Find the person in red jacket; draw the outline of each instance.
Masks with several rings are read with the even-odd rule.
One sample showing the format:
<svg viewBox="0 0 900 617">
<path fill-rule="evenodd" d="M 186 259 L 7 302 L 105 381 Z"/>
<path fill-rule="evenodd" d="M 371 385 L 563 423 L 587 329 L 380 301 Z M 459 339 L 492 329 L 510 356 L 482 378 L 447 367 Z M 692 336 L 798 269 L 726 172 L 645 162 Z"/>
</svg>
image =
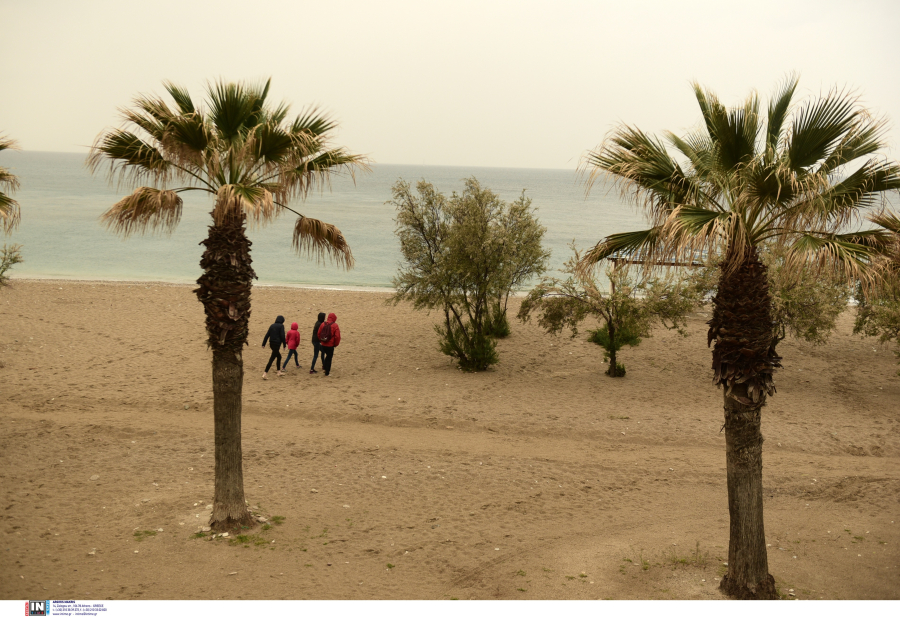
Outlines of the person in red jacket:
<svg viewBox="0 0 900 617">
<path fill-rule="evenodd" d="M 289 351 L 287 357 L 284 362 L 283 366 L 286 371 L 292 355 L 295 361 L 295 365 L 299 368 L 299 365 L 297 349 L 300 341 L 300 336 L 298 328 L 298 324 L 295 322 L 291 324 L 291 328 L 286 335 L 286 343 Z"/>
<path fill-rule="evenodd" d="M 322 356 L 322 366 L 324 370 L 324 375 L 327 376 L 330 374 L 334 350 L 340 343 L 341 338 L 339 328 L 336 322 L 336 315 L 330 312 L 325 322 L 319 327 L 318 334 L 318 338 L 320 343 Z"/>
</svg>

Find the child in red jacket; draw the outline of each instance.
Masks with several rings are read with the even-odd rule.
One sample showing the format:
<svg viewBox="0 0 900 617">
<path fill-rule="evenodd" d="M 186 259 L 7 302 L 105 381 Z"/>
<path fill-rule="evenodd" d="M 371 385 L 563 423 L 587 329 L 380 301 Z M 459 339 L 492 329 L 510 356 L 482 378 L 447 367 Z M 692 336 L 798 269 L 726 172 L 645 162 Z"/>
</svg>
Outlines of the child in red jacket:
<svg viewBox="0 0 900 617">
<path fill-rule="evenodd" d="M 289 350 L 286 360 L 284 362 L 284 370 L 288 367 L 289 362 L 292 356 L 295 361 L 295 365 L 299 368 L 297 348 L 300 341 L 300 336 L 298 328 L 298 324 L 295 322 L 291 324 L 291 329 L 286 334 L 286 343 Z"/>
</svg>

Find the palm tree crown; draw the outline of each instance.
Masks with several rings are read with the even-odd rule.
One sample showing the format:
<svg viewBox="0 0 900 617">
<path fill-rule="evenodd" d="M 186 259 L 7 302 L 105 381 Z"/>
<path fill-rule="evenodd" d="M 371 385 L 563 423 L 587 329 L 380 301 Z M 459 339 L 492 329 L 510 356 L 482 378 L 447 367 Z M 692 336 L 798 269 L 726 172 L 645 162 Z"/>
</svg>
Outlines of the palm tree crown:
<svg viewBox="0 0 900 617">
<path fill-rule="evenodd" d="M 137 96 L 132 108 L 120 110 L 126 127 L 106 131 L 96 139 L 87 162 L 93 172 L 108 161 L 110 177 L 136 189 L 101 216 L 108 227 L 125 236 L 152 231 L 172 232 L 181 218 L 182 206 L 181 192 L 199 190 L 215 196 L 213 218 L 217 225 L 232 215 L 245 216 L 251 224 L 267 223 L 279 215 L 293 197 L 305 197 L 310 189 L 328 183 L 332 175 L 366 168 L 366 158 L 329 145 L 330 134 L 337 124 L 315 109 L 309 109 L 289 122 L 287 104 L 272 106 L 267 103 L 270 81 L 259 87 L 233 83 L 216 82 L 209 85 L 207 106 L 196 106 L 186 90 L 167 81 L 164 86 L 174 101 L 174 109 L 158 96 Z M 294 227 L 293 243 L 298 252 L 306 252 L 321 260 L 328 256 L 347 269 L 353 265 L 352 253 L 340 231 L 335 226 L 300 215 Z"/>
<path fill-rule="evenodd" d="M 683 160 L 678 162 L 664 142 L 628 125 L 617 128 L 599 148 L 586 154 L 581 169 L 589 172 L 589 185 L 605 171 L 621 182 L 621 189 L 645 209 L 653 226 L 648 230 L 611 235 L 595 246 L 584 258 L 582 267 L 589 267 L 616 251 L 643 254 L 650 263 L 670 259 L 689 260 L 705 250 L 724 255 L 728 271 L 738 267 L 747 249 L 780 242 L 794 262 L 811 260 L 859 276 L 866 276 L 874 250 L 887 239 L 883 231 L 844 233 L 847 225 L 888 191 L 900 189 L 900 167 L 876 155 L 883 146 L 884 123 L 859 106 L 856 98 L 838 90 L 798 105 L 793 102 L 798 78 L 789 77 L 769 104 L 766 119 L 760 113 L 758 96 L 751 94 L 741 107 L 726 109 L 711 92 L 693 84 L 705 126 L 683 138 L 666 132 L 666 141 Z"/>
</svg>

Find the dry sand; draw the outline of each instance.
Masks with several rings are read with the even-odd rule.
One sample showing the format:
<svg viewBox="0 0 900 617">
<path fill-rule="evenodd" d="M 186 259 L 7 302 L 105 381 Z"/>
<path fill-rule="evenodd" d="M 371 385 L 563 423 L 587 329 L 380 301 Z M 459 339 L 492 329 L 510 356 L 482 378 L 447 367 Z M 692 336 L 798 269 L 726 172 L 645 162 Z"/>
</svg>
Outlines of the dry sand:
<svg viewBox="0 0 900 617">
<path fill-rule="evenodd" d="M 584 341 L 546 335 L 536 325 L 514 322 L 512 335 L 499 343 L 501 364 L 483 374 L 464 374 L 437 351 L 432 316 L 386 305 L 382 293 L 275 288 L 254 288 L 250 346 L 246 349 L 243 430 L 246 496 L 252 505 L 285 521 L 269 530 L 253 529 L 249 543 L 191 538 L 207 518 L 213 491 L 211 384 L 201 306 L 188 286 L 20 280 L 0 292 L 0 469 L 0 598 L 71 597 L 105 599 L 717 599 L 728 540 L 721 391 L 712 387 L 703 312 L 691 317 L 688 338 L 663 330 L 622 356 L 629 370 L 624 380 L 605 377 L 601 349 Z M 765 519 L 771 571 L 783 595 L 803 599 L 900 599 L 900 380 L 892 350 L 851 334 L 852 315 L 848 311 L 828 347 L 788 341 L 779 346 L 787 367 L 777 376 L 778 393 L 764 410 Z M 318 311 L 337 312 L 343 338 L 329 379 L 291 366 L 286 377 L 260 379 L 268 353 L 259 344 L 277 314 L 300 323 L 304 341 Z"/>
</svg>

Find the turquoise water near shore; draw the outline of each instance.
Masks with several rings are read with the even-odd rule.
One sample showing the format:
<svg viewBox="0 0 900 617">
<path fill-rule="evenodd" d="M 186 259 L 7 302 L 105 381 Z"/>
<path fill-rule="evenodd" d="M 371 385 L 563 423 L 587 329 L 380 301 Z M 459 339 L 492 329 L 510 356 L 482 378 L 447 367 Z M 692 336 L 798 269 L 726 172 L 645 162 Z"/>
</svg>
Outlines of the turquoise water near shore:
<svg viewBox="0 0 900 617">
<path fill-rule="evenodd" d="M 450 167 L 376 164 L 371 173 L 358 175 L 355 184 L 348 178 L 335 178 L 330 191 L 310 194 L 306 201 L 290 204 L 299 212 L 337 225 L 347 238 L 356 260 L 356 268 L 346 272 L 332 265 L 320 265 L 292 252 L 291 239 L 295 215 L 283 216 L 265 228 L 248 230 L 258 284 L 390 288 L 400 259 L 399 245 L 394 234 L 394 208 L 386 202 L 391 199 L 391 186 L 400 178 L 413 183 L 424 178 L 446 193 L 463 190 L 463 179 L 473 176 L 508 202 L 517 198 L 523 189 L 531 197 L 541 223 L 547 227 L 545 245 L 552 250 L 551 269 L 557 269 L 571 254 L 566 244 L 574 241 L 584 249 L 610 233 L 643 228 L 641 215 L 623 204 L 618 192 L 597 184 L 588 197 L 574 170 Z M 21 225 L 5 242 L 22 244 L 24 261 L 12 270 L 13 277 L 39 277 L 193 283 L 201 274 L 199 263 L 212 203 L 206 194 L 186 193 L 182 221 L 172 236 L 144 236 L 123 240 L 100 225 L 97 218 L 128 191 L 114 189 L 103 176 L 91 176 L 84 166 L 84 154 L 6 151 L 0 154 L 0 164 L 19 176 L 22 188 L 14 195 L 23 208 Z"/>
</svg>

